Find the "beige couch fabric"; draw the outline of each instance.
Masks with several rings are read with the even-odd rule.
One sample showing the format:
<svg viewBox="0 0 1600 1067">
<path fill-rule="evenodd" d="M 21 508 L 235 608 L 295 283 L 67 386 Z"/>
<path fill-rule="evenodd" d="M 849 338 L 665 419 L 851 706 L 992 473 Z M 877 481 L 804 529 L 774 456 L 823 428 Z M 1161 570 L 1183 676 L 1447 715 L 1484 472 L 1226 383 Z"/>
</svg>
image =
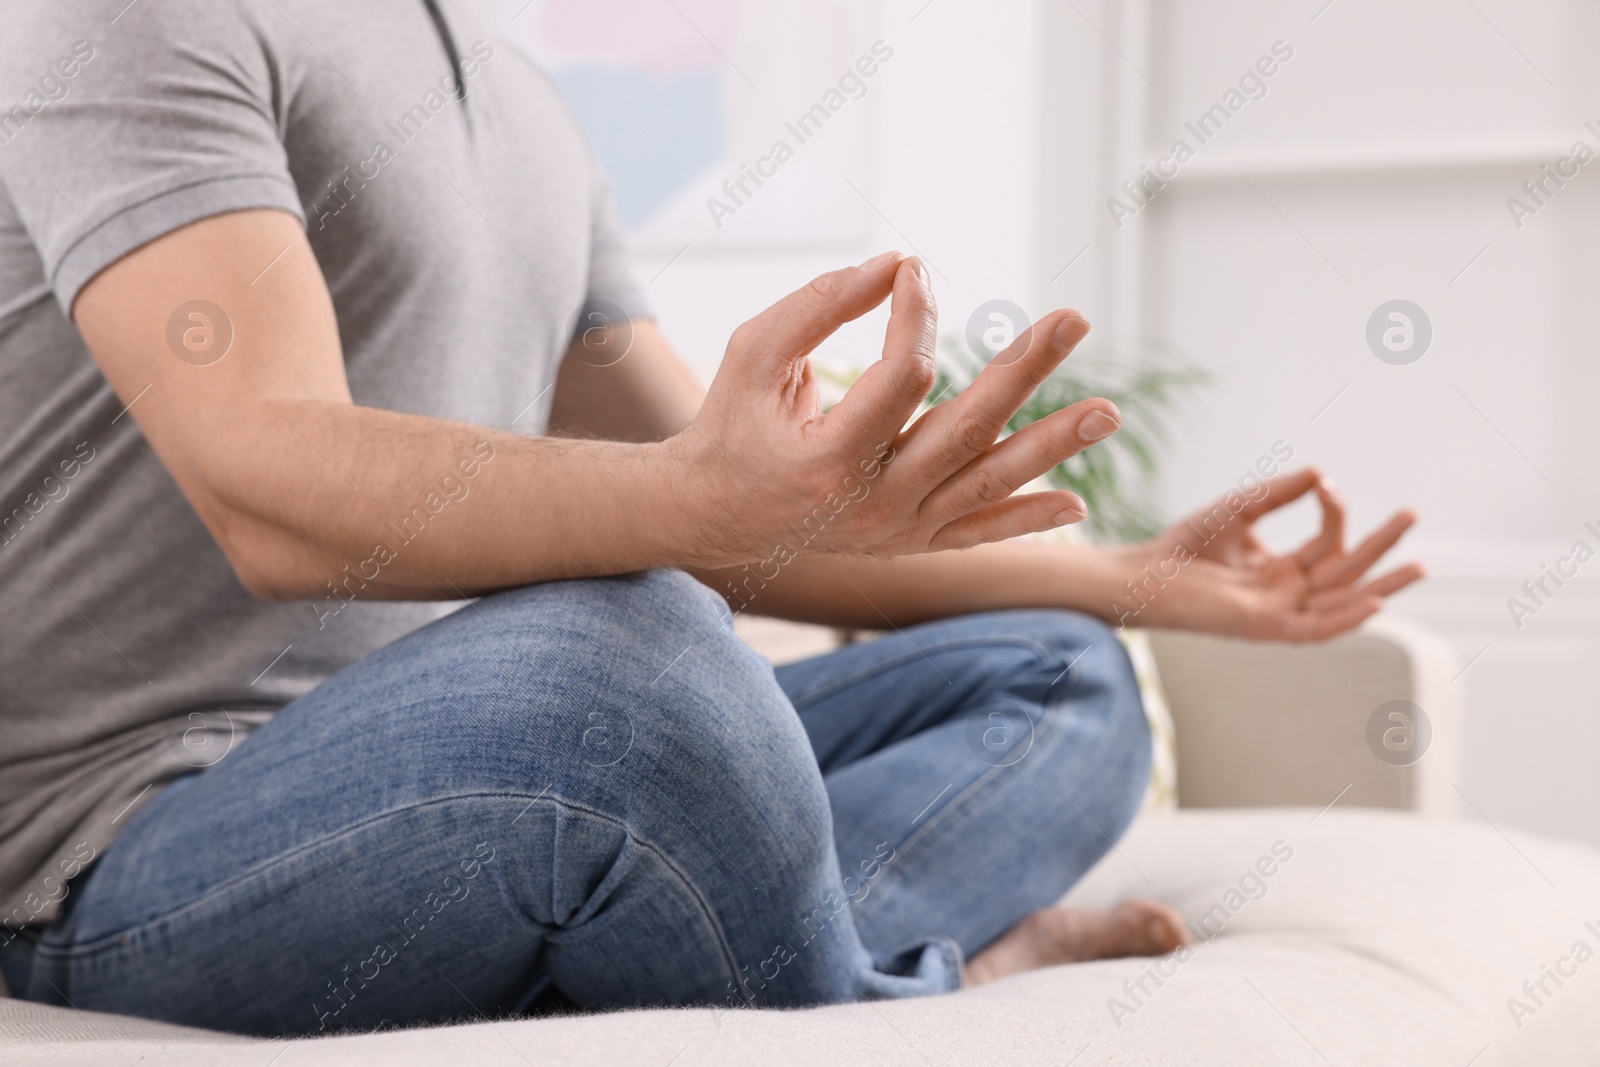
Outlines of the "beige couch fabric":
<svg viewBox="0 0 1600 1067">
<path fill-rule="evenodd" d="M 452 1027 L 289 1042 L 250 1041 L 113 1017 L 0 1001 L 0 1062 L 8 1065 L 207 1064 L 295 1067 L 318 1064 L 640 1064 L 677 1067 L 710 1064 L 952 1065 L 956 1064 L 1165 1065 L 1440 1065 L 1446 1067 L 1600 1065 L 1600 900 L 1600 852 L 1501 832 L 1484 824 L 1336 808 L 1187 812 L 1144 819 L 1068 899 L 1093 906 L 1140 894 L 1173 902 L 1210 937 L 1183 959 L 1115 961 L 1049 969 L 949 996 L 788 1012 L 645 1011 L 560 1019 L 478 1022 Z"/>
<path fill-rule="evenodd" d="M 1465 809 L 1457 792 L 1461 736 L 1460 687 L 1453 684 L 1462 667 L 1440 637 L 1402 621 L 1380 616 L 1357 631 L 1323 644 L 1255 642 L 1187 632 L 1153 631 L 1149 635 L 1170 701 L 1177 739 L 1179 801 L 1181 807 L 1321 806 L 1342 793 L 1342 805 L 1405 809 L 1446 816 Z M 1415 703 L 1429 720 L 1431 737 L 1419 760 L 1395 766 L 1376 758 L 1368 736 L 1369 720 L 1379 708 L 1396 699 Z"/>
</svg>

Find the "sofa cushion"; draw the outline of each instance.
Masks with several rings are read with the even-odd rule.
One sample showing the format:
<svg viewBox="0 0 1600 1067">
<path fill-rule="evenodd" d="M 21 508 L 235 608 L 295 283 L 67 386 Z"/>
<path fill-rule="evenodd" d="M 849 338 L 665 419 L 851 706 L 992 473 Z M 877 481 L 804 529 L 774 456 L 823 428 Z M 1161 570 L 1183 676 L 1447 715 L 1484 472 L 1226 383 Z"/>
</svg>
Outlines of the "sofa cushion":
<svg viewBox="0 0 1600 1067">
<path fill-rule="evenodd" d="M 1482 823 L 1337 810 L 1195 811 L 1145 818 L 1067 899 L 1087 906 L 1143 895 L 1172 902 L 1186 914 L 1202 939 L 1184 956 L 1057 967 L 942 997 L 793 1011 L 640 1011 L 536 1020 L 479 1022 L 436 1028 L 284 1042 L 252 1041 L 109 1016 L 0 1000 L 0 1062 L 10 1064 L 116 1064 L 157 1058 L 167 1064 L 285 1064 L 651 1064 L 687 1067 L 700 1064 L 986 1064 L 1339 1065 L 1600 1064 L 1600 852 L 1499 831 Z"/>
</svg>

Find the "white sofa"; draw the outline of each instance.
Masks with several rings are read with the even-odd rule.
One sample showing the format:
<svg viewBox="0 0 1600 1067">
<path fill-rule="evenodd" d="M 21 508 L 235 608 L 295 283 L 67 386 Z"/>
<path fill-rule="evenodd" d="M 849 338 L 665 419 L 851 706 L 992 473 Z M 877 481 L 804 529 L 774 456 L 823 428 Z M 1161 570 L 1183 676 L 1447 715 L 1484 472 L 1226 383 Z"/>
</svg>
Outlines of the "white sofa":
<svg viewBox="0 0 1600 1067">
<path fill-rule="evenodd" d="M 793 1011 L 645 1011 L 537 1020 L 488 1020 L 449 1027 L 297 1041 L 259 1041 L 0 999 L 0 1064 L 406 1064 L 843 1064 L 1278 1065 L 1600 1065 L 1600 859 L 1595 851 L 1498 830 L 1477 817 L 1450 819 L 1457 718 L 1449 657 L 1428 635 L 1387 623 L 1315 649 L 1164 634 L 1153 639 L 1177 726 L 1179 795 L 1187 811 L 1146 816 L 1067 899 L 1089 906 L 1141 895 L 1171 902 L 1207 937 L 1185 956 L 1056 967 L 943 997 Z M 1376 707 L 1392 698 L 1417 702 L 1433 721 L 1432 748 L 1412 767 L 1389 766 L 1367 747 L 1367 720 Z M 753 638 L 782 656 L 826 637 L 760 629 Z"/>
</svg>

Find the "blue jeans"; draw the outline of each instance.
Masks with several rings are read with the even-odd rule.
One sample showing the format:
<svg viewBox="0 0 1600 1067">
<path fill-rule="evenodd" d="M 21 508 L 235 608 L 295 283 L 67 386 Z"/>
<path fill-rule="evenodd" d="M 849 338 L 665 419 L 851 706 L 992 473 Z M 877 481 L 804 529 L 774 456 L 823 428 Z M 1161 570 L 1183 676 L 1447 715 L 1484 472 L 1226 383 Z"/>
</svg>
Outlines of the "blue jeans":
<svg viewBox="0 0 1600 1067">
<path fill-rule="evenodd" d="M 1127 656 L 1105 625 L 1066 611 L 996 612 L 928 624 L 775 670 L 734 636 L 724 603 L 682 572 L 660 571 L 612 579 L 549 583 L 490 596 L 363 659 L 287 707 L 220 763 L 174 783 L 142 809 L 97 863 L 73 885 L 64 916 L 36 936 L 14 939 L 2 957 L 15 996 L 241 1032 L 291 1034 L 506 1014 L 557 994 L 586 1008 L 649 1005 L 789 1006 L 920 995 L 959 988 L 965 959 L 1033 911 L 1051 904 L 1109 849 L 1135 815 L 1149 770 L 1149 736 Z"/>
</svg>

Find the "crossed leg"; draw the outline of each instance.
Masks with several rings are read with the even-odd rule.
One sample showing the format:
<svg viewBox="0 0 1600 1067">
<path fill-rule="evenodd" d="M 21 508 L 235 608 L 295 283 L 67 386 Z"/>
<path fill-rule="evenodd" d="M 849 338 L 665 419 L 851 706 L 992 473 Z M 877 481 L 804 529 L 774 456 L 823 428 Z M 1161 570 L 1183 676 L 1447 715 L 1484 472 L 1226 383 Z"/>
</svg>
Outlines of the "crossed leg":
<svg viewBox="0 0 1600 1067">
<path fill-rule="evenodd" d="M 724 1003 L 785 1006 L 918 995 L 957 988 L 968 956 L 975 981 L 1020 965 L 1161 947 L 1117 933 L 1126 922 L 1079 915 L 1074 928 L 1039 917 L 1107 849 L 1132 818 L 1147 770 L 1148 740 L 1128 664 L 1105 628 L 1064 612 L 1002 613 L 936 624 L 775 672 L 733 636 L 723 603 L 682 573 L 663 571 L 612 579 L 551 583 L 491 596 L 358 662 L 279 713 L 222 762 L 169 788 L 145 807 L 68 898 L 67 912 L 8 973 L 19 996 L 237 1031 L 298 1034 L 517 1011 L 546 986 L 587 1007 Z"/>
</svg>

